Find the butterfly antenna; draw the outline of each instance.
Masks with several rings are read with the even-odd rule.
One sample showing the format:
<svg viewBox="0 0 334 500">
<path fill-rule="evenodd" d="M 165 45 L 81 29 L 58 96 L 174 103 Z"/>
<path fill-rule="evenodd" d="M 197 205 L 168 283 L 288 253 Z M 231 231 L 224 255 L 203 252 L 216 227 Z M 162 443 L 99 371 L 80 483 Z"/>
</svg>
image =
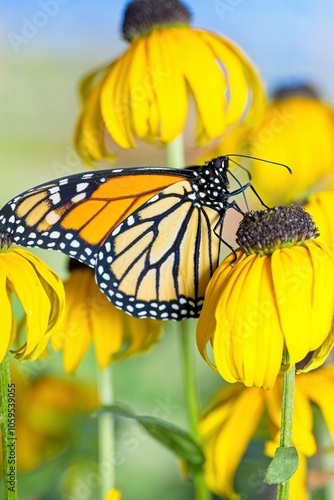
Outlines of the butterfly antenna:
<svg viewBox="0 0 334 500">
<path fill-rule="evenodd" d="M 247 174 L 249 181 L 253 180 L 252 179 L 251 175 L 248 169 L 229 157 L 231 155 L 227 155 L 230 161 L 236 165 L 241 169 L 244 170 Z"/>
<path fill-rule="evenodd" d="M 234 179 L 241 189 L 243 186 L 242 184 L 238 179 L 229 169 L 228 171 L 229 175 Z M 249 211 L 249 207 L 247 201 L 246 194 L 245 196 L 245 192 L 243 189 L 242 194 L 243 198 L 247 209 L 247 211 Z M 249 174 L 248 170 L 243 167 L 240 168 L 242 168 L 248 172 Z M 237 163 L 232 160 L 232 161 L 238 165 Z"/>
<path fill-rule="evenodd" d="M 230 158 L 231 156 L 236 157 L 241 157 L 259 161 L 268 163 L 276 165 L 282 166 L 287 169 L 290 174 L 292 174 L 292 169 L 287 165 L 282 163 L 264 159 L 247 155 L 239 154 L 227 154 L 229 155 L 225 155 Z"/>
</svg>

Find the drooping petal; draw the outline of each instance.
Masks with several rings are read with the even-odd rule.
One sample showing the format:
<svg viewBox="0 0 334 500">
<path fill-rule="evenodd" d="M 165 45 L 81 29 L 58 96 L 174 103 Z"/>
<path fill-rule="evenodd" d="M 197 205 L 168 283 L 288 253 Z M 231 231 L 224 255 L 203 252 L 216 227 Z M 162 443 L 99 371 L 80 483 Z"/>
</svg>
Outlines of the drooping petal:
<svg viewBox="0 0 334 500">
<path fill-rule="evenodd" d="M 12 313 L 11 302 L 8 295 L 7 286 L 7 282 L 6 269 L 1 259 L 0 262 L 0 286 L 1 308 L 1 331 L 0 354 L 0 363 L 5 356 L 9 346 L 11 337 L 13 320 Z"/>
<path fill-rule="evenodd" d="M 117 356 L 116 359 L 120 360 L 140 352 L 144 352 L 151 348 L 160 338 L 162 330 L 162 324 L 159 320 L 143 319 L 138 319 L 127 315 L 123 315 L 123 329 L 125 332 L 125 337 L 127 338 L 126 349 Z"/>
<path fill-rule="evenodd" d="M 207 482 L 209 489 L 218 494 L 232 500 L 240 497 L 235 493 L 233 486 L 234 475 L 239 464 L 245 452 L 252 435 L 255 431 L 264 408 L 264 403 L 263 392 L 255 388 L 243 390 L 233 402 L 229 412 L 221 422 L 221 424 L 216 430 L 216 434 L 209 436 L 207 443 L 205 442 L 204 448 L 206 457 L 205 473 Z M 214 413 L 224 411 L 220 406 Z M 202 424 L 205 429 L 205 417 Z M 208 418 L 212 419 L 209 412 Z"/>
<path fill-rule="evenodd" d="M 147 58 L 148 66 L 150 70 L 151 83 L 154 96 L 154 102 L 157 108 L 157 113 L 159 117 L 159 130 L 156 131 L 159 136 L 161 141 L 167 143 L 176 138 L 181 132 L 187 116 L 187 92 L 185 82 L 182 73 L 182 67 L 179 62 L 180 60 L 180 50 L 182 44 L 178 45 L 175 41 L 175 37 L 179 35 L 180 30 L 176 28 L 164 32 L 160 30 L 152 32 L 146 42 Z"/>
<path fill-rule="evenodd" d="M 77 125 L 74 139 L 76 148 L 80 155 L 86 162 L 90 164 L 92 160 L 100 160 L 104 158 L 112 158 L 112 157 L 107 150 L 104 138 L 104 124 L 101 112 L 100 103 L 101 91 L 104 85 L 105 79 L 102 79 L 91 92 L 84 105 L 83 112 Z"/>
<path fill-rule="evenodd" d="M 29 251 L 22 249 L 16 249 L 9 246 L 1 249 L 0 256 L 0 286 L 2 322 L 2 341 L 0 345 L 0 358 L 4 356 L 5 352 L 15 344 L 15 351 L 12 347 L 12 352 L 16 358 L 35 359 L 45 350 L 50 337 L 58 326 L 62 319 L 65 299 L 63 285 L 59 277 L 44 263 Z M 22 334 L 18 335 L 15 318 L 12 309 L 12 295 L 16 295 L 21 304 L 25 316 L 20 320 L 20 324 L 25 330 L 25 342 Z"/>
<path fill-rule="evenodd" d="M 2 255 L 4 264 L 7 268 L 7 277 L 12 289 L 19 299 L 25 312 L 27 329 L 27 341 L 25 350 L 25 354 L 31 353 L 41 339 L 48 328 L 51 308 L 50 300 L 43 288 L 34 269 L 27 260 L 23 258 L 20 254 L 16 254 L 15 259 L 11 258 L 11 253 Z"/>
<path fill-rule="evenodd" d="M 272 256 L 272 273 L 275 290 L 279 293 L 279 310 L 280 320 L 290 359 L 291 364 L 295 364 L 305 358 L 310 351 L 317 349 L 326 338 L 331 326 L 331 314 L 333 310 L 333 285 L 331 280 L 333 268 L 333 264 L 329 255 L 322 251 L 320 244 L 313 241 L 308 247 L 296 246 L 292 252 L 288 249 L 276 250 Z"/>
<path fill-rule="evenodd" d="M 244 114 L 247 106 L 247 115 L 244 123 L 249 122 L 256 122 L 264 110 L 265 102 L 265 96 L 262 83 L 254 67 L 246 55 L 236 44 L 231 42 L 228 38 L 212 33 L 201 30 L 200 32 L 210 46 L 221 63 L 225 68 L 230 91 L 229 105 L 227 115 L 227 124 L 233 124 L 240 120 Z"/>
<path fill-rule="evenodd" d="M 87 352 L 91 342 L 93 342 L 99 368 L 104 369 L 112 361 L 117 361 L 147 350 L 159 340 L 161 329 L 161 322 L 143 319 L 139 320 L 131 317 L 114 307 L 100 290 L 96 284 L 93 270 L 82 264 L 77 263 L 65 284 L 66 296 L 66 307 L 65 316 L 61 326 L 52 337 L 52 345 L 56 351 L 63 351 L 65 371 L 70 374 L 74 374 Z"/>
<path fill-rule="evenodd" d="M 92 310 L 96 305 L 90 299 L 90 291 L 89 287 L 90 281 L 87 275 L 82 276 L 77 273 L 73 273 L 74 277 L 72 287 L 65 283 L 66 303 L 66 314 L 63 323 L 52 339 L 52 344 L 55 350 L 64 350 L 64 365 L 66 373 L 73 374 L 84 357 L 90 345 L 92 336 L 92 326 L 90 321 Z"/>
<path fill-rule="evenodd" d="M 110 362 L 113 355 L 118 353 L 122 347 L 124 337 L 123 314 L 111 305 L 110 303 L 97 287 L 96 287 L 95 295 L 99 294 L 102 296 L 99 300 L 103 306 L 100 311 L 95 316 L 94 321 L 93 338 L 97 361 L 100 369 L 105 369 Z"/>
<path fill-rule="evenodd" d="M 334 399 L 334 393 L 333 389 L 334 379 L 334 364 L 309 373 L 305 375 L 300 375 L 297 380 L 300 387 L 312 402 L 316 404 L 320 409 L 331 435 L 334 436 L 334 415 L 333 411 Z"/>
<path fill-rule="evenodd" d="M 225 115 L 226 105 L 226 99 L 225 95 L 226 83 L 224 75 L 210 49 L 202 40 L 198 35 L 196 30 L 192 30 L 188 29 L 185 33 L 175 33 L 175 43 L 180 49 L 180 55 L 182 58 L 183 75 L 191 90 L 204 128 L 208 137 L 212 138 L 219 137 L 223 132 L 226 126 L 226 119 Z M 199 61 L 205 61 L 205 70 L 199 63 Z M 205 78 L 203 72 L 203 71 L 205 71 Z"/>
<path fill-rule="evenodd" d="M 221 282 L 220 297 L 215 308 L 217 324 L 213 342 L 215 361 L 219 372 L 228 382 L 243 381 L 248 386 L 271 388 L 275 381 L 280 367 L 283 348 L 283 337 L 280 331 L 270 277 L 269 264 L 266 257 L 254 256 L 239 262 L 234 268 L 227 280 Z"/>
<path fill-rule="evenodd" d="M 333 331 L 331 330 L 327 337 L 321 346 L 313 352 L 310 360 L 304 367 L 297 370 L 297 373 L 306 373 L 310 371 L 320 367 L 324 363 L 328 357 L 334 345 L 334 340 Z"/>
<path fill-rule="evenodd" d="M 226 121 L 227 125 L 237 122 L 242 116 L 247 103 L 248 93 L 248 87 L 244 71 L 244 61 L 237 57 L 229 48 L 226 43 L 223 43 L 221 39 L 204 31 L 198 31 L 201 36 L 212 49 L 214 53 L 224 67 L 227 76 L 229 87 L 231 90 L 231 95 L 229 96 L 226 113 Z"/>
<path fill-rule="evenodd" d="M 307 461 L 305 455 L 298 450 L 298 468 L 294 475 L 290 478 L 290 492 L 289 492 L 291 500 L 295 498 L 299 500 L 306 500 L 309 498 L 307 484 Z"/>
<path fill-rule="evenodd" d="M 61 322 L 64 314 L 65 296 L 63 284 L 60 278 L 43 262 L 33 254 L 23 249 L 17 249 L 16 251 L 26 258 L 34 267 L 40 281 L 50 300 L 51 308 L 49 318 L 49 326 L 47 332 L 51 335 Z"/>
<path fill-rule="evenodd" d="M 127 51 L 116 61 L 106 78 L 101 92 L 100 101 L 101 111 L 105 125 L 111 136 L 117 144 L 124 148 L 135 147 L 131 131 L 129 107 L 129 74 L 133 56 L 132 51 Z M 133 43 L 132 50 L 135 51 L 138 44 L 142 42 L 138 40 Z"/>
</svg>

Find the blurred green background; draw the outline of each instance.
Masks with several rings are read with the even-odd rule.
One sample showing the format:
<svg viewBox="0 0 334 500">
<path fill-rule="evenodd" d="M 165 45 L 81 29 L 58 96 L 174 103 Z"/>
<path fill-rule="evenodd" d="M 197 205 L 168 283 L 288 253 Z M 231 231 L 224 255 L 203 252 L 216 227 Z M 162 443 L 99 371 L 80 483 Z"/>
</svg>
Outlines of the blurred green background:
<svg viewBox="0 0 334 500">
<path fill-rule="evenodd" d="M 85 73 L 117 56 L 126 46 L 119 35 L 123 2 L 76 0 L 29 1 L 19 0 L 15 2 L 0 2 L 1 12 L 0 31 L 2 35 L 0 89 L 1 128 L 0 141 L 0 160 L 1 164 L 0 203 L 4 203 L 15 194 L 49 179 L 86 170 L 73 147 L 73 132 L 79 109 L 78 83 Z M 194 25 L 225 34 L 241 45 L 252 59 L 263 76 L 268 92 L 283 83 L 307 80 L 318 88 L 327 100 L 334 99 L 334 67 L 331 63 L 334 26 L 334 4 L 328 0 L 319 3 L 308 1 L 275 1 L 255 0 L 251 2 L 230 0 L 206 2 L 196 1 L 187 2 L 194 14 Z M 114 365 L 115 400 L 125 403 L 141 415 L 152 415 L 159 411 L 159 416 L 186 427 L 177 325 L 168 325 L 162 341 L 147 354 Z M 185 500 L 194 498 L 191 486 L 182 479 L 178 463 L 172 454 L 147 437 L 135 422 L 120 420 L 117 425 L 117 448 L 121 456 L 120 463 L 116 466 L 117 482 L 126 500 L 144 499 Z M 99 499 L 95 489 L 85 490 L 85 478 L 92 470 L 89 464 L 96 459 L 96 420 L 80 421 L 73 439 L 75 450 L 88 460 L 80 463 L 70 447 L 35 472 L 20 477 L 19 499 L 27 500 L 68 498 L 59 492 L 72 473 L 76 478 L 76 467 L 80 468 L 78 499 Z M 250 485 L 248 479 L 252 473 L 261 476 L 266 462 L 261 459 L 262 442 L 260 437 L 252 446 L 237 477 L 243 500 L 261 498 L 259 488 Z M 166 165 L 165 151 L 141 145 L 137 150 L 118 151 L 118 161 L 113 165 Z M 219 376 L 211 371 L 194 349 L 201 399 L 204 404 L 222 383 Z M 47 361 L 41 361 L 25 367 L 25 373 L 35 376 L 46 373 L 64 375 L 60 354 Z M 76 379 L 96 383 L 94 355 L 91 351 L 78 370 Z M 66 260 L 60 253 L 35 251 L 62 276 L 66 277 Z M 198 153 L 187 144 L 188 163 L 194 162 Z M 268 489 L 265 498 L 271 498 Z M 50 12 L 41 17 L 40 12 Z"/>
</svg>

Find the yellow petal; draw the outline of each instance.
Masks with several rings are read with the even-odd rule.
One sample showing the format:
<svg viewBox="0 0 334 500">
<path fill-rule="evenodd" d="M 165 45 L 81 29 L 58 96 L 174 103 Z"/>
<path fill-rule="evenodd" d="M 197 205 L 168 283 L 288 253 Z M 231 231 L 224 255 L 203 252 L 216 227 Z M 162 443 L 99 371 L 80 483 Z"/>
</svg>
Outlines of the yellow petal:
<svg viewBox="0 0 334 500">
<path fill-rule="evenodd" d="M 244 60 L 239 58 L 220 38 L 213 36 L 209 33 L 204 31 L 199 31 L 199 33 L 203 39 L 212 49 L 216 56 L 221 62 L 226 72 L 228 85 L 230 92 L 226 114 L 226 124 L 228 125 L 232 124 L 241 119 L 246 107 L 248 98 L 248 86 L 244 71 Z"/>
<path fill-rule="evenodd" d="M 136 48 L 135 55 L 129 68 L 129 72 L 128 76 L 129 80 L 129 99 L 130 111 L 132 120 L 133 130 L 136 136 L 143 138 L 147 136 L 149 132 L 149 113 L 150 103 L 154 100 L 153 91 L 152 75 L 148 68 L 148 57 L 146 45 L 146 39 L 136 41 Z"/>
<path fill-rule="evenodd" d="M 57 274 L 42 261 L 33 254 L 23 249 L 17 249 L 16 251 L 26 258 L 34 267 L 39 277 L 39 279 L 50 300 L 51 308 L 49 319 L 48 334 L 51 335 L 61 322 L 64 315 L 65 307 L 65 293 L 62 281 Z"/>
<path fill-rule="evenodd" d="M 210 45 L 216 56 L 220 60 L 226 71 L 230 94 L 227 112 L 227 124 L 229 125 L 239 121 L 244 114 L 247 106 L 247 116 L 244 116 L 248 122 L 255 122 L 262 113 L 264 109 L 265 101 L 265 96 L 262 83 L 254 67 L 251 63 L 246 55 L 236 44 L 231 42 L 228 38 L 205 31 L 200 31 L 201 35 L 208 45 Z"/>
<path fill-rule="evenodd" d="M 162 142 L 169 142 L 176 138 L 181 132 L 186 120 L 188 103 L 187 102 L 187 93 L 184 79 L 182 73 L 183 60 L 180 52 L 183 44 L 177 44 L 178 35 L 182 34 L 183 30 L 179 28 L 171 28 L 167 30 L 157 30 L 152 32 L 147 39 L 146 44 L 148 66 L 150 73 L 150 82 L 154 96 L 154 100 L 151 105 L 156 105 L 159 118 L 160 129 L 158 133 Z"/>
<path fill-rule="evenodd" d="M 13 251 L 7 254 L 3 254 L 3 260 L 7 268 L 7 276 L 13 290 L 19 299 L 25 312 L 26 317 L 27 337 L 27 342 L 25 350 L 25 354 L 31 353 L 41 339 L 48 328 L 51 306 L 49 298 L 43 288 L 33 267 L 27 261 L 27 260 L 18 253 L 15 254 L 15 258 L 13 258 Z"/>
<path fill-rule="evenodd" d="M 141 41 L 140 39 L 132 43 L 131 47 L 115 62 L 105 80 L 101 92 L 101 98 L 100 102 L 102 115 L 107 129 L 115 142 L 124 148 L 135 147 L 131 131 L 129 103 L 129 74 L 133 59 L 136 55 L 136 48 Z"/>
<path fill-rule="evenodd" d="M 74 139 L 77 150 L 84 160 L 89 163 L 93 160 L 100 160 L 111 156 L 106 149 L 104 137 L 104 125 L 100 107 L 100 103 L 101 91 L 104 85 L 104 79 L 94 87 L 84 106 L 81 116 L 77 125 Z"/>
<path fill-rule="evenodd" d="M 1 304 L 1 331 L 0 354 L 0 364 L 2 361 L 10 345 L 10 342 L 12 330 L 12 324 L 13 320 L 12 315 L 12 309 L 10 300 L 8 295 L 7 288 L 7 269 L 4 264 L 4 263 L 0 257 L 0 292 L 1 296 L 0 300 Z"/>
<path fill-rule="evenodd" d="M 334 365 L 330 365 L 330 366 L 311 372 L 305 375 L 302 374 L 297 377 L 298 384 L 302 387 L 304 391 L 312 402 L 316 404 L 320 409 L 331 435 L 334 436 L 334 415 L 333 411 L 334 399 L 334 393 L 333 389 L 334 379 Z"/>
<path fill-rule="evenodd" d="M 329 355 L 334 345 L 334 338 L 333 333 L 331 330 L 329 334 L 320 347 L 314 351 L 310 360 L 303 368 L 298 370 L 297 373 L 306 373 L 319 367 L 325 362 Z"/>
<path fill-rule="evenodd" d="M 204 415 L 200 423 L 200 431 L 201 435 L 207 438 L 216 433 L 216 430 L 230 417 L 234 401 L 245 390 L 243 384 L 228 384 L 215 394 L 209 410 Z"/>
<path fill-rule="evenodd" d="M 66 314 L 63 323 L 52 340 L 52 344 L 55 349 L 64 351 L 64 365 L 66 373 L 73 374 L 82 360 L 86 353 L 92 340 L 91 317 L 91 313 L 94 306 L 90 299 L 90 273 L 87 274 L 74 271 L 71 276 L 72 282 L 65 283 L 66 301 Z"/>
<path fill-rule="evenodd" d="M 98 299 L 101 306 L 100 311 L 96 313 L 92 319 L 94 323 L 93 333 L 94 345 L 97 359 L 100 369 L 104 369 L 110 363 L 112 356 L 121 350 L 124 336 L 123 318 L 124 314 L 113 306 L 108 300 L 100 291 L 96 285 L 96 295 L 99 294 L 102 296 Z"/>
<path fill-rule="evenodd" d="M 264 404 L 263 391 L 255 388 L 251 388 L 243 391 L 234 402 L 233 409 L 230 413 L 228 418 L 217 431 L 217 435 L 211 438 L 208 444 L 208 448 L 204 444 L 204 449 L 206 457 L 205 472 L 206 478 L 209 488 L 216 493 L 230 499 L 236 499 L 240 497 L 234 492 L 233 483 L 236 470 L 245 452 L 251 438 L 254 433 L 264 409 Z"/>
<path fill-rule="evenodd" d="M 162 330 L 162 323 L 161 321 L 146 319 L 138 319 L 131 316 L 125 315 L 123 328 L 125 328 L 128 345 L 124 352 L 117 356 L 116 360 L 121 360 L 134 354 L 147 351 L 151 347 L 159 340 Z"/>
<path fill-rule="evenodd" d="M 289 354 L 291 365 L 304 359 L 309 352 L 318 348 L 325 340 L 330 329 L 333 310 L 334 295 L 333 290 L 333 264 L 328 253 L 322 250 L 321 243 L 314 240 L 306 246 L 296 246 L 291 249 L 276 250 L 271 256 L 273 283 L 279 302 L 279 313 L 281 325 Z"/>
<path fill-rule="evenodd" d="M 226 290 L 226 294 L 230 293 L 232 289 L 228 282 L 229 275 L 232 271 L 231 263 L 234 259 L 233 254 L 225 259 L 221 265 L 217 269 L 209 283 L 206 290 L 204 304 L 198 321 L 196 338 L 199 351 L 203 357 L 212 368 L 215 369 L 214 365 L 210 361 L 207 352 L 207 344 L 212 338 L 217 328 L 216 309 L 218 300 L 221 295 L 223 290 Z M 240 249 L 236 251 L 238 261 L 243 259 L 243 253 Z"/>
<path fill-rule="evenodd" d="M 225 97 L 226 83 L 226 79 L 223 72 L 210 48 L 203 41 L 197 31 L 189 28 L 182 30 L 175 30 L 175 44 L 180 47 L 179 58 L 182 62 L 182 69 L 184 77 L 193 95 L 205 132 L 211 139 L 219 137 L 223 132 L 225 128 L 226 96 Z"/>
<path fill-rule="evenodd" d="M 298 464 L 298 468 L 294 475 L 290 478 L 290 491 L 289 493 L 291 500 L 295 499 L 302 500 L 306 500 L 309 498 L 307 484 L 307 461 L 305 456 L 297 449 L 299 459 Z"/>
<path fill-rule="evenodd" d="M 270 389 L 274 383 L 280 368 L 283 345 L 283 341 L 274 300 L 270 276 L 270 260 L 266 257 L 252 256 L 236 264 L 227 283 L 223 285 L 221 296 L 216 307 L 217 327 L 213 343 L 216 365 L 223 378 L 230 382 L 238 380 L 243 382 L 247 386 L 255 386 Z"/>
</svg>

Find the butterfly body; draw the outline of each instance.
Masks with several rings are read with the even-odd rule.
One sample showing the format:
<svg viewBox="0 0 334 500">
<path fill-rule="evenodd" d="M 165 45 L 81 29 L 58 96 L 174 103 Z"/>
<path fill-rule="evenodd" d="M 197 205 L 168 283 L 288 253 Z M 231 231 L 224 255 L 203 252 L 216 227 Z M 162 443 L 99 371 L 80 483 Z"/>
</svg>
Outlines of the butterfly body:
<svg viewBox="0 0 334 500">
<path fill-rule="evenodd" d="M 232 193 L 228 190 L 228 157 L 219 157 L 203 166 L 184 169 L 145 167 L 105 170 L 75 175 L 42 184 L 21 194 L 6 204 L 0 211 L 0 229 L 7 233 L 14 242 L 24 246 L 58 250 L 96 269 L 96 283 L 114 305 L 134 316 L 178 320 L 199 315 L 202 305 L 206 286 L 218 264 L 221 240 L 219 236 L 226 211 L 231 206 L 230 197 L 245 189 L 247 185 Z"/>
</svg>

